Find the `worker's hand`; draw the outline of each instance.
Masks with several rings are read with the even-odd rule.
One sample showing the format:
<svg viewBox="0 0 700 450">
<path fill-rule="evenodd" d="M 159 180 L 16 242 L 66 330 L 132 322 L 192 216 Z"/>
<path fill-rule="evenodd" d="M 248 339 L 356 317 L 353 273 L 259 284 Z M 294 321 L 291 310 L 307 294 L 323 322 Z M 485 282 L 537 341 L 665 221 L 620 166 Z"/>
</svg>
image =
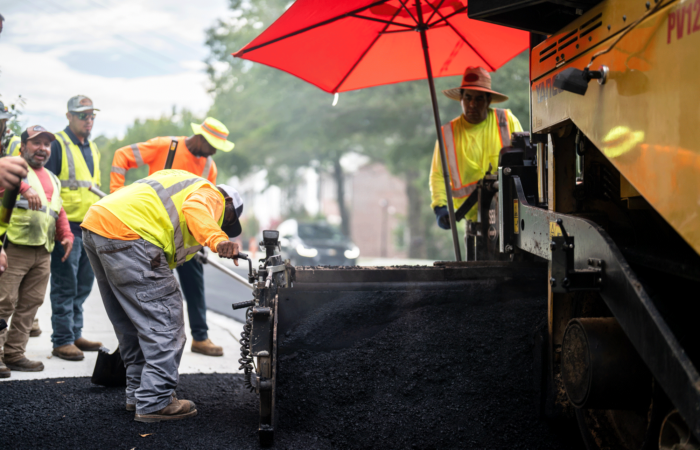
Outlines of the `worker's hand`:
<svg viewBox="0 0 700 450">
<path fill-rule="evenodd" d="M 66 238 L 65 238 L 60 242 L 64 249 L 64 255 L 62 259 L 61 258 L 61 262 L 65 262 L 69 256 L 72 250 L 73 244 L 73 243 L 70 239 Z"/>
<path fill-rule="evenodd" d="M 37 211 L 41 209 L 42 205 L 41 199 L 37 192 L 31 187 L 21 195 L 27 200 L 29 205 L 29 209 Z"/>
<path fill-rule="evenodd" d="M 15 157 L 6 157 L 0 158 L 0 188 L 11 189 L 19 185 L 22 179 L 27 176 L 28 169 L 27 162 L 21 157 L 17 156 Z"/>
<path fill-rule="evenodd" d="M 229 258 L 234 258 L 234 256 L 238 255 L 239 251 L 239 245 L 234 242 L 228 241 L 223 241 L 218 244 L 216 248 L 218 253 L 220 257 Z M 233 259 L 235 265 L 238 266 L 238 258 Z"/>
<path fill-rule="evenodd" d="M 436 215 L 437 221 L 438 226 L 443 229 L 448 230 L 450 229 L 449 212 L 447 206 L 438 206 L 433 209 Z"/>
<path fill-rule="evenodd" d="M 7 268 L 7 256 L 4 250 L 4 248 L 0 248 L 0 277 L 4 273 Z"/>
</svg>

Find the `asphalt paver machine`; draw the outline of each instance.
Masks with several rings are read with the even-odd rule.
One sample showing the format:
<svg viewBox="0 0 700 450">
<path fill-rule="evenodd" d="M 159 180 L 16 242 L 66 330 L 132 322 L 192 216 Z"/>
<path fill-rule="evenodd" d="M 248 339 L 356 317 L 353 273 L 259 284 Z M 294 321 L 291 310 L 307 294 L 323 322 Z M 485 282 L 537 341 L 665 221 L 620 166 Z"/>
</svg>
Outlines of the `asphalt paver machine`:
<svg viewBox="0 0 700 450">
<path fill-rule="evenodd" d="M 426 291 L 459 292 L 461 286 L 476 279 L 492 278 L 517 283 L 535 279 L 547 286 L 547 327 L 538 338 L 541 394 L 538 404 L 543 417 L 575 420 L 588 449 L 697 449 L 700 436 L 700 346 L 697 307 L 700 297 L 700 143 L 695 129 L 700 123 L 700 3 L 696 0 L 469 0 L 469 17 L 531 31 L 530 66 L 531 133 L 514 134 L 512 146 L 501 150 L 499 166 L 486 176 L 465 204 L 478 208 L 478 220 L 467 224 L 468 261 L 420 268 L 293 268 L 276 255 L 277 232 L 264 232 L 265 260 L 249 277 L 255 285 L 254 300 L 233 306 L 248 308 L 241 363 L 252 389 L 260 394 L 260 439 L 266 445 L 273 437 L 278 356 L 302 347 L 339 348 L 373 335 L 382 323 L 360 326 L 363 307 L 371 304 L 386 322 L 398 311 L 420 304 Z M 394 292 L 383 306 L 371 302 L 373 292 Z M 334 332 L 319 332 L 331 322 Z M 332 308 L 344 304 L 342 315 Z"/>
</svg>

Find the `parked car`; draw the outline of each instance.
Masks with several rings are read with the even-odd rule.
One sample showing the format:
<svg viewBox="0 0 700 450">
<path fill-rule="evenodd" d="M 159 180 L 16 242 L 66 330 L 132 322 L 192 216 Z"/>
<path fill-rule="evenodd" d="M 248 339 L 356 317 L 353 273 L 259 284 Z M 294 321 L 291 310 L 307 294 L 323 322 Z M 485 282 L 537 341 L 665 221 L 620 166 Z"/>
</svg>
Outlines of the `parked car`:
<svg viewBox="0 0 700 450">
<path fill-rule="evenodd" d="M 279 225 L 281 251 L 284 259 L 289 259 L 293 265 L 305 266 L 318 265 L 339 265 L 354 266 L 360 253 L 359 248 L 346 236 L 335 227 L 323 221 L 305 222 L 300 222 L 294 219 L 289 219 Z"/>
</svg>

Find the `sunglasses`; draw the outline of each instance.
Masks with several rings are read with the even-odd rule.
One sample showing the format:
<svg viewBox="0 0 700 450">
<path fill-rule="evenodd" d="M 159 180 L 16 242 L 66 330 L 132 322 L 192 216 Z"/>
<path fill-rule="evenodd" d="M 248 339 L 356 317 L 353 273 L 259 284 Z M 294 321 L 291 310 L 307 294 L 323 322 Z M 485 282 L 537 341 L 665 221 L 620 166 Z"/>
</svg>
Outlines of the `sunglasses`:
<svg viewBox="0 0 700 450">
<path fill-rule="evenodd" d="M 71 113 L 75 116 L 80 120 L 83 121 L 89 119 L 95 119 L 96 115 L 95 113 L 91 113 L 82 112 L 78 113 Z"/>
</svg>

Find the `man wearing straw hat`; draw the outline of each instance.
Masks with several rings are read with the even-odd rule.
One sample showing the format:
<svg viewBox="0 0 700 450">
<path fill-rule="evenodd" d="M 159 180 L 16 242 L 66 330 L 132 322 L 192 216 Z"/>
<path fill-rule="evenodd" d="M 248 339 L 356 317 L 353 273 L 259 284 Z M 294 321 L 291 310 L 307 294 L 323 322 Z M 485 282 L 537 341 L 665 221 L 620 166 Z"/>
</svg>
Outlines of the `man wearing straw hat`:
<svg viewBox="0 0 700 450">
<path fill-rule="evenodd" d="M 481 67 L 468 67 L 463 76 L 461 86 L 443 91 L 444 95 L 461 103 L 463 114 L 442 127 L 455 211 L 457 210 L 476 187 L 477 182 L 484 177 L 490 166 L 497 169 L 500 149 L 511 144 L 510 137 L 512 133 L 522 131 L 521 124 L 509 109 L 490 109 L 491 103 L 499 103 L 508 100 L 507 96 L 492 90 L 490 74 Z M 437 224 L 444 229 L 450 228 L 444 180 L 440 157 L 439 147 L 436 142 L 430 175 L 431 205 L 437 217 Z M 467 220 L 476 220 L 476 208 L 472 208 L 470 212 L 465 216 Z"/>
<path fill-rule="evenodd" d="M 110 178 L 110 189 L 112 193 L 125 186 L 125 176 L 128 170 L 148 165 L 150 175 L 164 168 L 172 144 L 176 142 L 176 150 L 171 169 L 184 170 L 216 184 L 217 168 L 212 157 L 218 150 L 229 152 L 234 148 L 234 143 L 227 140 L 229 132 L 225 125 L 209 116 L 201 125 L 192 123 L 193 136 L 187 137 L 157 137 L 144 142 L 122 147 L 116 151 L 112 164 Z M 203 265 L 194 258 L 177 267 L 182 290 L 186 299 L 191 331 L 193 340 L 191 351 L 210 356 L 223 356 L 223 348 L 214 344 L 208 337 L 208 327 L 206 321 L 206 305 L 204 289 Z"/>
</svg>

